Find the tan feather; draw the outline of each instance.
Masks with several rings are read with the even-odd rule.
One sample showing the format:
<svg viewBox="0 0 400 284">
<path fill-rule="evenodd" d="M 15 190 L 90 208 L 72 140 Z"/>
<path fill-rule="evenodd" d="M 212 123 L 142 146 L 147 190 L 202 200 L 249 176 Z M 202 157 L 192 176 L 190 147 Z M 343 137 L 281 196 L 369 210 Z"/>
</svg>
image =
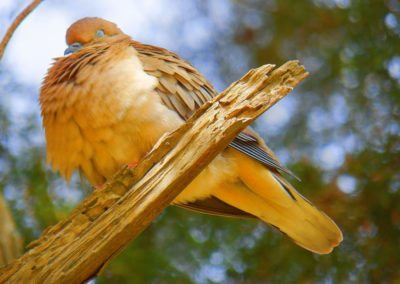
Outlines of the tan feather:
<svg viewBox="0 0 400 284">
<path fill-rule="evenodd" d="M 57 58 L 45 77 L 40 94 L 40 100 L 44 126 L 46 134 L 48 162 L 68 180 L 75 169 L 83 173 L 92 185 L 104 184 L 122 164 L 140 160 L 164 133 L 175 129 L 199 107 L 218 94 L 213 87 L 197 69 L 174 53 L 162 48 L 136 42 L 126 35 L 113 23 L 97 18 L 86 18 L 76 22 L 67 30 L 67 44 L 79 42 L 83 47 L 68 56 Z M 290 173 L 279 162 L 273 153 L 256 133 L 249 129 L 239 135 L 224 152 L 217 156 L 188 186 L 173 202 L 188 209 L 225 216 L 256 217 L 277 227 L 301 246 L 318 253 L 327 253 L 342 240 L 342 235 L 334 222 L 308 202 L 280 175 L 279 171 Z M 105 37 L 95 38 L 98 28 L 105 32 Z"/>
<path fill-rule="evenodd" d="M 164 104 L 166 104 L 168 108 L 173 109 L 174 109 L 174 106 L 171 101 L 168 95 L 165 93 L 161 91 L 158 91 L 158 94 L 161 98 Z"/>
<path fill-rule="evenodd" d="M 169 98 L 174 107 L 175 110 L 179 113 L 181 117 L 185 118 L 189 116 L 190 116 L 190 113 L 188 111 L 187 107 L 185 107 L 183 103 L 179 100 L 177 96 L 173 95 L 170 95 Z"/>
<path fill-rule="evenodd" d="M 176 86 L 176 90 L 177 96 L 178 94 L 181 99 L 181 100 L 185 102 L 186 105 L 190 110 L 192 113 L 195 109 L 195 102 L 191 96 L 182 88 L 180 84 L 177 84 Z"/>
<path fill-rule="evenodd" d="M 172 95 L 176 94 L 176 90 L 177 82 L 175 78 L 171 76 L 167 75 L 165 75 L 159 79 L 160 84 Z"/>
<path fill-rule="evenodd" d="M 174 75 L 176 76 L 175 77 L 179 82 L 180 83 L 184 86 L 186 90 L 191 91 L 194 89 L 192 84 L 190 84 L 190 78 L 189 80 L 184 77 L 179 73 L 178 73 Z"/>
</svg>

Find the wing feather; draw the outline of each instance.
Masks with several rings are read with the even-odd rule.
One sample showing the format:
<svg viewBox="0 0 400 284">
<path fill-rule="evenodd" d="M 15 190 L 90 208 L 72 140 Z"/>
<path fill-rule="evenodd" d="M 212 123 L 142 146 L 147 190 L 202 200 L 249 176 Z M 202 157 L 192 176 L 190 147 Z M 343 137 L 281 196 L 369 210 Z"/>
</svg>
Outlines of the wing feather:
<svg viewBox="0 0 400 284">
<path fill-rule="evenodd" d="M 229 217 L 254 218 L 256 218 L 255 216 L 241 210 L 226 203 L 215 197 L 211 196 L 208 198 L 194 202 L 184 204 L 180 203 L 175 205 L 183 208 L 201 212 L 204 213 L 213 215 Z"/>
<path fill-rule="evenodd" d="M 151 75 L 159 78 L 159 83 L 156 89 L 161 98 L 163 103 L 169 108 L 174 110 L 185 120 L 189 118 L 195 110 L 218 94 L 209 82 L 191 64 L 180 58 L 175 54 L 165 49 L 149 45 L 144 45 L 132 40 L 132 45 L 136 50 L 146 72 Z M 249 156 L 261 163 L 274 173 L 284 172 L 295 177 L 290 171 L 282 165 L 260 137 L 251 128 L 247 128 L 241 133 L 231 142 L 229 146 Z M 206 213 L 219 215 L 232 216 L 250 217 L 248 214 L 232 207 L 213 197 L 209 197 L 207 200 L 197 201 L 195 203 L 179 204 L 179 206 Z"/>
</svg>

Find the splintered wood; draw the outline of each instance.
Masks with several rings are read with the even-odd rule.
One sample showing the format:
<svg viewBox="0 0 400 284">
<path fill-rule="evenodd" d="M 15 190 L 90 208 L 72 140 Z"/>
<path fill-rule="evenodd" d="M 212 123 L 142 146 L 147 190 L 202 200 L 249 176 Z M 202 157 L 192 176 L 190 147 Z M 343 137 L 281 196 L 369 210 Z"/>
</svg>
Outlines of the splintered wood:
<svg viewBox="0 0 400 284">
<path fill-rule="evenodd" d="M 67 219 L 47 229 L 40 238 L 29 245 L 29 251 L 0 271 L 0 283 L 81 283 L 95 276 L 102 267 L 131 241 L 141 233 L 201 171 L 220 152 L 232 141 L 235 136 L 259 116 L 287 94 L 308 75 L 306 71 L 297 61 L 289 61 L 277 69 L 272 65 L 267 65 L 251 70 L 243 77 L 229 86 L 225 91 L 211 101 L 202 106 L 188 121 L 174 132 L 164 135 L 151 151 L 135 169 L 124 167 L 108 182 L 102 190 L 94 192 L 84 200 L 70 215 Z"/>
</svg>

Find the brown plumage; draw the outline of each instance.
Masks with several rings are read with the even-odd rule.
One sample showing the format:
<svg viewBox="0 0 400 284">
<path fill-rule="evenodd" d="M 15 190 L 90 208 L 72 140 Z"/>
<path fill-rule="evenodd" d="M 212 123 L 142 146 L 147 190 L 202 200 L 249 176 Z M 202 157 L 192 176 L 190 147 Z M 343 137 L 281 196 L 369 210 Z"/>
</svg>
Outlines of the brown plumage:
<svg viewBox="0 0 400 284">
<path fill-rule="evenodd" d="M 99 18 L 84 18 L 71 25 L 67 32 L 68 56 L 57 58 L 45 78 L 41 89 L 40 100 L 47 144 L 47 160 L 54 167 L 68 180 L 75 169 L 80 171 L 92 185 L 102 184 L 115 173 L 122 164 L 140 160 L 164 133 L 172 130 L 179 126 L 199 107 L 217 94 L 211 84 L 190 64 L 168 50 L 134 41 L 114 24 Z M 292 173 L 279 163 L 274 154 L 254 131 L 246 128 L 231 144 L 227 149 L 213 160 L 174 201 L 175 205 L 206 213 L 225 216 L 258 218 L 278 228 L 301 246 L 316 253 L 328 253 L 342 241 L 342 235 L 335 223 L 298 193 L 283 177 L 280 172 Z"/>
</svg>

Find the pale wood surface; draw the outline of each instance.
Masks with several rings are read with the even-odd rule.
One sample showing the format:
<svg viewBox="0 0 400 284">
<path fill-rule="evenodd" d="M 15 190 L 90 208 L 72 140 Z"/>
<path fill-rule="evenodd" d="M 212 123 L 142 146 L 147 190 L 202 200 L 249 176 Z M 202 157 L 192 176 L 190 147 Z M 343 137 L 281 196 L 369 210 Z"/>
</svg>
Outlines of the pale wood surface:
<svg viewBox="0 0 400 284">
<path fill-rule="evenodd" d="M 200 108 L 185 124 L 175 131 L 162 137 L 152 150 L 135 169 L 123 167 L 103 189 L 88 196 L 70 215 L 67 219 L 47 229 L 40 238 L 31 244 L 28 252 L 0 271 L 0 283 L 80 283 L 96 275 L 101 268 L 133 239 L 140 234 L 185 187 L 218 153 L 222 151 L 237 134 L 288 93 L 302 80 L 308 75 L 305 69 L 296 61 L 290 61 L 276 69 L 271 65 L 266 65 L 250 71 L 238 81 L 232 84 L 217 97 Z"/>
<path fill-rule="evenodd" d="M 0 267 L 1 267 L 9 263 L 14 259 L 20 256 L 22 252 L 22 246 L 23 248 L 22 240 L 17 230 L 10 211 L 3 197 L 0 194 L 0 257 Z"/>
</svg>

